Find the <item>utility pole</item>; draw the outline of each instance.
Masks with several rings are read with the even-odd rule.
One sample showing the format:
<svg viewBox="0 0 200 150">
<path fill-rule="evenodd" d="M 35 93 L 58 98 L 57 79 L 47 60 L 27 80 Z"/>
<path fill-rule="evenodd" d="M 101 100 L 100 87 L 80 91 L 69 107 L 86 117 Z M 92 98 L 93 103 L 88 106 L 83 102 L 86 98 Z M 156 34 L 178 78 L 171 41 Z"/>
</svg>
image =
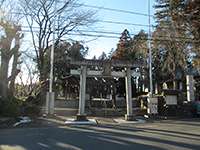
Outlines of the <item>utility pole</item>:
<svg viewBox="0 0 200 150">
<path fill-rule="evenodd" d="M 53 36 L 51 49 L 50 62 L 50 77 L 49 88 L 49 92 L 53 92 L 53 74 L 54 60 L 54 55 L 55 43 L 54 45 L 55 41 L 55 28 L 56 14 L 56 6 L 57 0 L 55 0 L 54 11 L 55 12 L 53 22 Z"/>
<path fill-rule="evenodd" d="M 150 9 L 151 11 L 150 7 L 151 9 L 150 0 L 148 0 L 148 22 L 149 26 L 148 41 L 149 55 L 149 73 L 150 87 L 150 97 L 154 96 L 153 95 L 153 89 L 152 74 L 152 55 L 151 40 L 151 20 Z"/>
<path fill-rule="evenodd" d="M 50 61 L 50 69 L 49 84 L 49 92 L 47 92 L 46 103 L 46 114 L 50 114 L 50 115 L 54 114 L 54 109 L 55 93 L 53 91 L 53 75 L 54 61 L 54 57 L 55 41 L 55 28 L 56 18 L 57 14 L 56 16 L 57 11 L 56 13 L 57 9 L 57 0 L 55 0 L 54 9 L 53 27 L 53 31 L 52 44 L 51 48 Z"/>
</svg>

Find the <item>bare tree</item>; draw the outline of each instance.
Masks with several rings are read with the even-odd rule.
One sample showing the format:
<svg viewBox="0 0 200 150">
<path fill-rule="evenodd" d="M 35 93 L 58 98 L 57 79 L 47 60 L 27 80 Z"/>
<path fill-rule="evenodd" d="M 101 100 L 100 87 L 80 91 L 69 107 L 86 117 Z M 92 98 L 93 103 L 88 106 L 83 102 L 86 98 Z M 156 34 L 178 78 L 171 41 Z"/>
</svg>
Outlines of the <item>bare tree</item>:
<svg viewBox="0 0 200 150">
<path fill-rule="evenodd" d="M 57 45 L 61 39 L 75 29 L 76 29 L 82 26 L 87 26 L 93 23 L 94 22 L 93 17 L 95 13 L 92 11 L 85 11 L 81 9 L 81 5 L 77 4 L 75 0 L 65 0 L 61 1 L 55 0 L 20 0 L 20 4 L 31 32 L 32 40 L 36 57 L 36 61 L 39 72 L 40 77 L 40 81 L 45 81 L 47 78 L 47 74 L 45 71 L 45 56 L 50 49 L 50 47 L 53 43 L 52 44 L 51 38 L 53 34 L 53 23 L 55 16 L 56 18 L 56 24 L 55 28 L 56 34 L 55 45 Z M 57 5 L 55 10 L 55 5 Z"/>
<path fill-rule="evenodd" d="M 16 3 L 16 1 L 8 0 L 0 0 L 0 10 L 1 8 L 0 25 L 1 34 L 0 37 L 0 50 L 1 56 L 0 54 L 1 59 L 0 66 L 0 77 L 1 91 L 1 95 L 6 98 L 7 98 L 8 94 L 8 88 L 10 92 L 10 94 L 14 94 L 15 84 L 15 79 L 19 72 L 18 66 L 21 62 L 19 60 L 21 54 L 20 53 L 21 40 L 23 37 L 23 35 L 19 21 L 20 21 L 20 15 L 11 13 L 12 11 L 17 10 L 18 10 Z M 9 70 L 11 71 L 9 74 Z"/>
<path fill-rule="evenodd" d="M 2 88 L 1 87 L 2 91 L 1 91 L 2 96 L 6 98 L 8 95 L 9 81 L 10 83 L 10 87 L 11 93 L 13 92 L 14 88 L 15 79 L 20 70 L 17 69 L 17 65 L 19 64 L 18 58 L 19 60 L 20 53 L 19 55 L 20 41 L 22 37 L 23 39 L 23 34 L 21 34 L 21 27 L 12 22 L 5 20 L 1 20 L 0 22 L 0 26 L 4 32 L 5 33 L 0 39 L 0 46 L 1 58 L 0 77 L 0 81 Z M 9 64 L 11 60 L 12 57 L 13 59 L 11 71 L 11 75 L 9 77 L 8 74 L 9 68 Z M 14 46 L 12 46 L 13 44 L 14 42 Z"/>
<path fill-rule="evenodd" d="M 22 97 L 26 98 L 30 96 L 34 96 L 36 95 L 38 91 L 37 91 L 40 85 L 35 81 L 38 81 L 38 75 L 36 69 L 36 65 L 33 63 L 32 63 L 30 59 L 33 59 L 25 52 L 24 51 L 21 58 L 23 62 L 24 63 L 20 66 L 23 68 L 21 72 L 19 74 L 17 78 L 19 84 L 17 84 L 16 93 L 15 93 L 17 97 Z"/>
</svg>

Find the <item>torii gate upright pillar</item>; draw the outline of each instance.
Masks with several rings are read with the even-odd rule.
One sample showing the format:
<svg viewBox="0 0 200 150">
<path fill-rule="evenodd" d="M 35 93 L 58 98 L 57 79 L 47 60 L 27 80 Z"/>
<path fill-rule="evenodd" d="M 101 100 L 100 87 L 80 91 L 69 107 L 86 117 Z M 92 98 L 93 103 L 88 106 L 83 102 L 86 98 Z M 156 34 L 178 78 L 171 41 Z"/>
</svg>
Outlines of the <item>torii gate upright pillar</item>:
<svg viewBox="0 0 200 150">
<path fill-rule="evenodd" d="M 82 121 L 87 120 L 85 112 L 85 103 L 86 87 L 86 80 L 87 70 L 87 66 L 81 66 L 80 82 L 79 98 L 79 108 L 77 116 L 77 120 L 80 121 Z"/>
<path fill-rule="evenodd" d="M 133 116 L 132 100 L 132 92 L 131 77 L 131 71 L 130 67 L 127 67 L 126 70 L 125 84 L 126 88 L 126 98 L 127 110 L 127 114 L 125 116 L 125 120 L 129 121 L 134 119 Z"/>
<path fill-rule="evenodd" d="M 82 61 L 70 60 L 70 64 L 75 65 L 81 66 L 81 72 L 71 70 L 71 73 L 75 75 L 80 75 L 80 81 L 79 100 L 79 110 L 77 116 L 77 120 L 87 120 L 85 112 L 85 107 L 86 83 L 86 77 L 89 76 L 108 76 L 115 77 L 113 76 L 120 77 L 125 77 L 126 91 L 127 115 L 126 113 L 125 118 L 127 120 L 134 120 L 133 110 L 132 105 L 132 92 L 131 79 L 131 75 L 132 73 L 131 68 L 138 68 L 144 65 L 145 64 L 140 64 L 135 62 L 123 61 L 118 61 L 112 60 L 108 61 L 96 60 L 84 60 Z M 105 66 L 103 69 L 103 71 L 97 71 L 93 70 L 87 71 L 87 66 L 101 66 L 101 68 L 103 64 Z M 113 67 L 121 67 L 126 68 L 126 74 L 125 72 L 113 71 L 110 68 Z"/>
<path fill-rule="evenodd" d="M 186 77 L 187 91 L 187 101 L 194 101 L 195 100 L 194 87 L 194 80 L 192 75 L 187 75 Z"/>
</svg>

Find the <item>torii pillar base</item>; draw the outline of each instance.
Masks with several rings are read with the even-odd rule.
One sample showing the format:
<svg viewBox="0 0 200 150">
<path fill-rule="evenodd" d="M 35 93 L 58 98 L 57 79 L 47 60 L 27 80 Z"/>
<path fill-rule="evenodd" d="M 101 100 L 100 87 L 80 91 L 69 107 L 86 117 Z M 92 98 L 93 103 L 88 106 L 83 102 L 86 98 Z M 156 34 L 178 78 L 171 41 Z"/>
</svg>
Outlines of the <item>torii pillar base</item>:
<svg viewBox="0 0 200 150">
<path fill-rule="evenodd" d="M 87 116 L 88 115 L 77 114 L 76 117 L 76 121 L 88 121 Z"/>
<path fill-rule="evenodd" d="M 136 120 L 134 115 L 129 115 L 125 114 L 125 120 L 128 121 L 135 121 Z"/>
</svg>

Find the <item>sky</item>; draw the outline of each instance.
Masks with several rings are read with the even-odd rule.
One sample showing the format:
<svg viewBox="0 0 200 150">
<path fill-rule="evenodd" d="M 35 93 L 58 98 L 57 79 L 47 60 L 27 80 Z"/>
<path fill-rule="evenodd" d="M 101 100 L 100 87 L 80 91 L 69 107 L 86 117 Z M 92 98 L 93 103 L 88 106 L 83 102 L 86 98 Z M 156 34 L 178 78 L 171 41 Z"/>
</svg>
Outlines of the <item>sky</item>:
<svg viewBox="0 0 200 150">
<path fill-rule="evenodd" d="M 122 33 L 124 29 L 128 29 L 131 35 L 132 34 L 136 34 L 142 29 L 148 32 L 148 27 L 132 25 L 112 24 L 106 23 L 102 23 L 101 20 L 108 21 L 118 22 L 122 22 L 136 24 L 148 25 L 148 16 L 137 15 L 119 12 L 108 11 L 103 9 L 98 9 L 94 8 L 94 11 L 97 11 L 96 15 L 98 20 L 100 20 L 100 22 L 95 23 L 94 27 L 91 27 L 90 31 L 91 30 L 115 32 L 116 33 Z M 108 8 L 124 10 L 146 14 L 148 14 L 148 0 L 81 0 L 78 2 L 88 5 L 98 6 Z M 103 51 L 107 53 L 113 48 L 116 49 L 116 45 L 119 40 L 118 38 L 106 38 L 100 37 L 96 39 L 93 37 L 86 37 L 80 36 L 82 37 L 75 37 L 81 40 L 88 41 L 90 41 L 85 43 L 89 48 L 89 53 L 87 57 L 88 58 L 92 58 L 95 54 L 97 57 L 101 55 Z M 151 8 L 151 12 L 150 14 L 154 15 L 154 10 L 153 6 L 155 2 L 153 1 L 155 0 L 150 0 Z M 154 20 L 152 16 L 151 18 L 151 24 L 155 23 L 154 22 Z M 121 35 L 115 35 L 109 34 L 109 36 L 115 36 L 119 37 Z M 102 35 L 103 34 L 95 33 L 98 35 Z M 91 8 L 86 8 L 89 9 L 93 9 Z"/>
<path fill-rule="evenodd" d="M 67 35 L 67 39 L 71 39 L 79 41 L 84 41 L 83 44 L 89 48 L 89 52 L 87 58 L 93 58 L 93 56 L 99 57 L 102 53 L 103 52 L 108 53 L 113 49 L 115 50 L 121 33 L 126 29 L 133 35 L 138 33 L 139 31 L 143 29 L 144 31 L 148 33 L 148 27 L 146 26 L 128 25 L 112 23 L 106 23 L 101 21 L 107 21 L 124 23 L 135 24 L 148 25 L 148 16 L 139 15 L 127 13 L 118 12 L 114 11 L 109 11 L 104 9 L 100 9 L 88 7 L 82 7 L 83 9 L 88 10 L 92 10 L 96 12 L 95 16 L 98 21 L 88 28 L 84 29 L 84 30 L 95 31 L 112 32 L 117 33 L 119 34 L 114 34 L 92 33 L 86 33 L 100 36 L 98 35 L 114 36 L 114 38 L 96 37 L 81 36 Z M 155 0 L 77 0 L 77 2 L 83 4 L 91 6 L 95 6 L 114 9 L 120 10 L 124 10 L 132 12 L 140 13 L 149 15 L 148 14 L 148 1 L 150 1 L 151 6 L 150 10 L 151 10 L 150 14 L 152 15 L 154 14 L 154 10 L 153 5 L 154 7 Z M 30 34 L 25 32 L 26 38 L 23 39 L 23 47 L 24 49 L 28 45 L 33 45 L 30 43 L 32 43 Z M 151 17 L 151 24 L 154 24 L 154 19 L 155 18 Z"/>
<path fill-rule="evenodd" d="M 131 35 L 132 34 L 136 34 L 141 30 L 143 29 L 144 31 L 148 32 L 148 27 L 132 25 L 117 24 L 113 24 L 102 22 L 101 21 L 108 21 L 126 23 L 137 24 L 148 25 L 148 16 L 136 15 L 134 14 L 118 12 L 110 11 L 104 9 L 100 9 L 88 7 L 84 7 L 84 9 L 93 10 L 96 12 L 96 18 L 94 18 L 100 21 L 95 23 L 94 22 L 94 26 L 90 26 L 88 30 L 93 31 L 100 31 L 109 32 L 120 33 L 118 34 L 108 34 L 96 33 L 92 33 L 90 34 L 100 35 L 113 36 L 116 38 L 108 38 L 102 37 L 94 38 L 96 37 L 78 36 L 69 36 L 68 38 L 75 40 L 85 41 L 84 45 L 88 47 L 89 47 L 89 52 L 87 58 L 93 58 L 93 56 L 99 57 L 102 53 L 103 52 L 109 53 L 112 49 L 116 49 L 116 46 L 119 40 L 120 34 L 121 33 L 122 33 L 124 29 L 128 29 Z M 101 7 L 114 9 L 123 10 L 134 12 L 146 14 L 148 14 L 148 2 L 149 0 L 77 0 L 77 2 L 87 5 L 91 5 Z M 23 44 L 22 48 L 25 49 L 29 47 L 32 45 L 31 36 L 26 31 L 25 36 L 23 40 Z M 153 6 L 155 2 L 154 1 L 156 0 L 150 0 L 151 5 L 151 10 L 150 14 L 152 15 L 154 14 L 154 10 Z M 151 19 L 151 24 L 155 24 L 152 16 Z M 22 70 L 26 70 L 26 68 L 22 66 Z M 23 25 L 25 24 L 24 22 Z"/>
</svg>

